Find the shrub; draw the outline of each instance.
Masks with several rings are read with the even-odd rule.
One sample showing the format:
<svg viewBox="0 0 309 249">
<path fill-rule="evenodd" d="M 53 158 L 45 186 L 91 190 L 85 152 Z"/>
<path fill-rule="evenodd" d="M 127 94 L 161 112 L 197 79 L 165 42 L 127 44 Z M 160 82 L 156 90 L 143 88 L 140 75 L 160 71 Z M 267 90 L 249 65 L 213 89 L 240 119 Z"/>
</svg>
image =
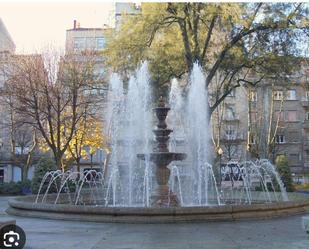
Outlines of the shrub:
<svg viewBox="0 0 309 249">
<path fill-rule="evenodd" d="M 0 186 L 0 194 L 9 195 L 18 195 L 23 194 L 23 189 L 25 188 L 29 188 L 31 184 L 31 181 L 27 180 L 28 181 L 21 182 L 17 182 L 1 183 Z"/>
<path fill-rule="evenodd" d="M 307 183 L 298 184 L 294 184 L 294 189 L 299 190 L 309 190 L 309 182 L 305 182 Z"/>
<path fill-rule="evenodd" d="M 281 155 L 276 158 L 276 167 L 281 178 L 288 192 L 294 191 L 292 176 L 290 168 L 288 164 L 288 161 L 284 155 Z"/>
<path fill-rule="evenodd" d="M 48 158 L 41 158 L 37 165 L 35 166 L 34 173 L 31 186 L 32 192 L 33 193 L 35 194 L 38 193 L 41 182 L 45 174 L 49 171 L 53 171 L 57 169 L 55 162 L 52 159 Z M 46 191 L 48 183 L 48 181 L 47 181 L 42 188 L 43 191 Z M 53 192 L 55 191 L 53 186 L 51 190 Z"/>
</svg>

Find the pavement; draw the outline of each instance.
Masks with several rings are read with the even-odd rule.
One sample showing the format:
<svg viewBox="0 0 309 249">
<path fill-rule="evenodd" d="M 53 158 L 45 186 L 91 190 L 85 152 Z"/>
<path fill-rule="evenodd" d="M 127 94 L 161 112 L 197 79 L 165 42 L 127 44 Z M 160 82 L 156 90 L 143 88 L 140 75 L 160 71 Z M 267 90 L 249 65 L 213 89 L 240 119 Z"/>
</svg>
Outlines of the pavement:
<svg viewBox="0 0 309 249">
<path fill-rule="evenodd" d="M 302 230 L 301 223 L 301 216 L 293 216 L 284 218 L 267 220 L 224 222 L 187 223 L 173 224 L 122 224 L 67 221 L 41 219 L 10 216 L 4 212 L 8 205 L 7 204 L 8 197 L 0 197 L 0 222 L 13 219 L 16 219 L 17 225 L 23 228 L 27 236 L 27 241 L 24 249 L 114 249 L 247 249 L 251 248 L 270 249 L 309 249 L 309 235 Z"/>
</svg>

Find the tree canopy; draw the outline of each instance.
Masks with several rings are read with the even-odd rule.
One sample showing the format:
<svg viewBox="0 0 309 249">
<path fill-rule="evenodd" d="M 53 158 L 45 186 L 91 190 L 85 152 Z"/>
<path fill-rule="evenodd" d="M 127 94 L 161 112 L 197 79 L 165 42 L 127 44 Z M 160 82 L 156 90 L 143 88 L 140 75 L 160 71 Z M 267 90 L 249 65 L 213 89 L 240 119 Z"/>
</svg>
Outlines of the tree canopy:
<svg viewBox="0 0 309 249">
<path fill-rule="evenodd" d="M 205 86 L 209 91 L 211 96 L 210 111 L 212 112 L 234 88 L 238 87 L 242 84 L 256 84 L 267 76 L 281 75 L 282 71 L 289 73 L 295 63 L 294 58 L 300 54 L 303 47 L 300 42 L 303 38 L 308 36 L 308 5 L 299 3 L 184 3 L 142 3 L 141 14 L 124 16 L 121 23 L 120 29 L 110 36 L 105 53 L 108 65 L 115 71 L 127 75 L 135 69 L 141 61 L 148 60 L 153 81 L 159 88 L 168 85 L 170 79 L 174 77 L 179 78 L 191 71 L 194 63 L 198 63 L 204 70 L 207 76 Z"/>
</svg>

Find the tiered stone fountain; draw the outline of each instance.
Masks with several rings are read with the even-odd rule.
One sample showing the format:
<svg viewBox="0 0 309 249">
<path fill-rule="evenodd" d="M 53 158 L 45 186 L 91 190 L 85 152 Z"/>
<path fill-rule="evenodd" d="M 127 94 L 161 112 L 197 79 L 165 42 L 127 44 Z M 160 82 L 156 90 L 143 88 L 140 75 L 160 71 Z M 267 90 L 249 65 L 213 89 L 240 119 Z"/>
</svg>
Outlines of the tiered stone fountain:
<svg viewBox="0 0 309 249">
<path fill-rule="evenodd" d="M 157 144 L 152 153 L 146 154 L 137 154 L 137 157 L 142 160 L 148 160 L 154 163 L 156 167 L 156 181 L 158 185 L 152 194 L 151 199 L 151 206 L 156 207 L 171 207 L 179 206 L 179 202 L 177 196 L 169 189 L 168 183 L 170 176 L 170 170 L 167 166 L 173 161 L 180 161 L 186 159 L 186 153 L 181 153 L 169 152 L 168 146 L 169 134 L 174 131 L 167 128 L 166 120 L 168 111 L 171 109 L 165 106 L 165 103 L 162 96 L 159 101 L 158 107 L 154 108 L 154 110 L 158 119 L 157 129 L 153 130 Z"/>
<path fill-rule="evenodd" d="M 208 127 L 207 107 L 208 99 L 204 86 L 206 78 L 202 70 L 196 63 L 190 75 L 188 92 L 184 96 L 182 87 L 176 82 L 171 86 L 175 94 L 170 94 L 170 105 L 177 115 L 170 119 L 172 128 L 181 129 L 179 133 L 184 139 L 183 150 L 191 157 L 186 163 L 186 172 L 179 172 L 176 164 L 170 170 L 168 165 L 175 160 L 182 160 L 186 158 L 186 154 L 169 152 L 168 143 L 172 130 L 168 129 L 165 121 L 170 108 L 166 106 L 162 98 L 154 110 L 158 119 L 157 127 L 152 131 L 155 135 L 156 144 L 152 150 L 148 147 L 151 134 L 152 119 L 148 107 L 152 104 L 152 99 L 149 75 L 146 62 L 141 67 L 130 80 L 128 86 L 128 91 L 124 91 L 123 84 L 119 77 L 112 77 L 108 99 L 106 115 L 106 119 L 111 121 L 106 134 L 110 131 L 112 149 L 111 160 L 108 173 L 88 171 L 86 174 L 73 171 L 48 171 L 41 182 L 42 186 L 55 186 L 61 178 L 61 184 L 58 193 L 54 194 L 47 191 L 42 191 L 37 195 L 17 197 L 9 200 L 8 214 L 22 216 L 84 221 L 149 223 L 201 221 L 233 221 L 241 219 L 267 219 L 271 217 L 276 217 L 309 212 L 309 196 L 296 193 L 290 196 L 294 201 L 287 201 L 288 197 L 279 175 L 275 170 L 275 166 L 266 160 L 239 162 L 238 168 L 242 184 L 233 187 L 228 180 L 218 195 L 217 182 L 213 173 L 212 167 L 208 162 L 210 131 Z M 169 187 L 168 181 L 172 172 L 179 179 L 178 186 L 180 202 L 175 194 Z M 252 183 L 252 179 L 261 186 L 265 186 L 263 191 L 256 191 Z M 268 189 L 269 184 L 268 178 L 272 186 L 280 186 L 281 192 L 276 191 L 275 187 Z M 304 229 L 308 230 L 308 219 L 303 220 Z M 223 171 L 220 176 L 224 179 L 224 174 L 229 174 L 229 171 Z M 138 159 L 145 160 L 146 164 L 139 164 Z M 143 146 L 145 151 L 142 155 L 138 153 Z M 155 171 L 156 184 L 151 175 Z M 70 188 L 70 184 L 77 186 L 75 190 Z M 156 169 L 151 171 L 151 162 Z M 176 146 L 176 138 L 173 142 Z"/>
</svg>

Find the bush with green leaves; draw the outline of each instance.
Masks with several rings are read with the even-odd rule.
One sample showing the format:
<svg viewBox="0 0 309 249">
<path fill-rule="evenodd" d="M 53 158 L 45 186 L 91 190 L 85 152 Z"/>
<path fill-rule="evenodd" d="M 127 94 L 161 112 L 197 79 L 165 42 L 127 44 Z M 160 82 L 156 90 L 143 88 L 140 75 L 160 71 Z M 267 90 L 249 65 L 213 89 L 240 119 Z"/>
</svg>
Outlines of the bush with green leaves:
<svg viewBox="0 0 309 249">
<path fill-rule="evenodd" d="M 53 171 L 57 169 L 55 162 L 50 158 L 41 158 L 38 163 L 39 164 L 35 165 L 34 173 L 31 186 L 32 190 L 32 193 L 36 194 L 38 193 L 41 182 L 45 174 L 49 171 Z M 43 185 L 42 190 L 42 191 L 46 191 L 48 184 L 48 180 L 50 179 L 47 179 L 46 183 Z M 50 192 L 56 192 L 55 186 L 53 185 L 50 190 L 52 191 Z"/>
<path fill-rule="evenodd" d="M 287 191 L 290 192 L 294 191 L 292 176 L 290 168 L 288 164 L 288 160 L 287 159 L 284 155 L 281 155 L 276 158 L 276 168 L 284 184 Z"/>
</svg>

